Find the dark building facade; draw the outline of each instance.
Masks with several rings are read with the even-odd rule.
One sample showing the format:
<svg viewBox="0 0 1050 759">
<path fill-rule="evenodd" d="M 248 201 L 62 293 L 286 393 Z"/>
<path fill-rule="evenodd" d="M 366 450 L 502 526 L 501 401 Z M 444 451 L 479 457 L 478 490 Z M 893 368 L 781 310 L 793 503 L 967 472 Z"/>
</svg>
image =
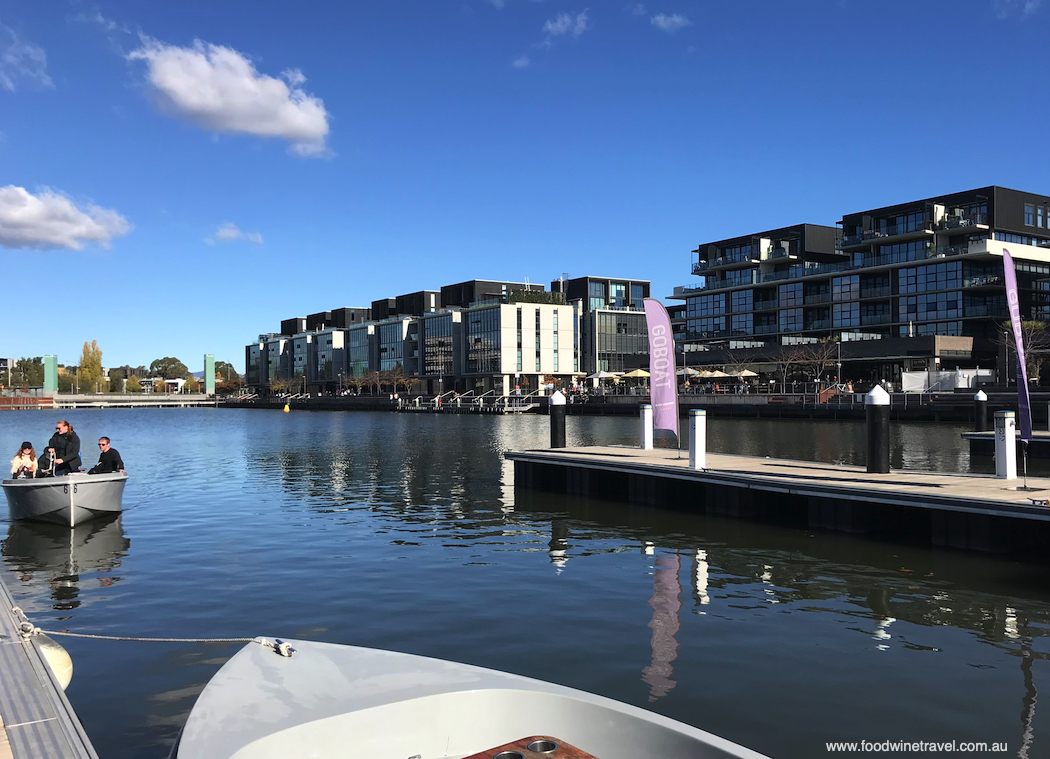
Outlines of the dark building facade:
<svg viewBox="0 0 1050 759">
<path fill-rule="evenodd" d="M 526 290 L 540 292 L 544 291 L 543 285 L 523 283 L 477 280 L 470 281 L 444 286 L 440 290 L 440 305 L 445 308 L 456 307 L 464 309 L 476 304 L 487 302 L 508 302 L 509 293 L 518 290 Z"/>
<path fill-rule="evenodd" d="M 624 372 L 647 367 L 649 363 L 647 327 L 644 311 L 644 299 L 650 296 L 650 281 L 642 280 L 586 276 L 577 278 L 556 280 L 551 283 L 551 292 L 563 293 L 568 304 L 576 306 L 581 323 L 580 368 L 586 375 L 602 372 Z"/>
<path fill-rule="evenodd" d="M 758 361 L 784 346 L 839 342 L 842 361 L 863 360 L 870 371 L 891 379 L 902 370 L 991 365 L 996 359 L 995 340 L 1007 315 L 1002 252 L 1006 246 L 1015 260 L 1022 319 L 1045 319 L 1050 306 L 1050 197 L 992 186 L 843 215 L 840 229 L 803 225 L 700 245 L 692 272 L 704 279 L 698 286 L 676 288 L 675 296 L 687 301 L 685 340 L 691 363 L 718 363 L 725 360 L 725 350 L 745 351 L 734 358 L 750 357 Z M 917 341 L 930 335 L 960 340 Z"/>
</svg>

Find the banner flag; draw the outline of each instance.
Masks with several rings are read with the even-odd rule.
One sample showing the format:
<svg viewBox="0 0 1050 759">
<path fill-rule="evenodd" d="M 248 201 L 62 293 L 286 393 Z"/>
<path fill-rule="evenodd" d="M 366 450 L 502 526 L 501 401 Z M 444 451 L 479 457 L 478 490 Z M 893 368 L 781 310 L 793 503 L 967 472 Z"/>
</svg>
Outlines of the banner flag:
<svg viewBox="0 0 1050 759">
<path fill-rule="evenodd" d="M 668 432 L 675 437 L 674 445 L 678 446 L 679 425 L 678 400 L 674 342 L 670 319 L 664 306 L 657 300 L 647 297 L 644 302 L 648 333 L 650 364 L 650 390 L 653 413 L 654 440 L 669 437 Z"/>
<path fill-rule="evenodd" d="M 1006 291 L 1008 308 L 1015 342 L 1017 361 L 1018 415 L 1018 427 L 1021 441 L 1029 442 L 1032 438 L 1032 421 L 1025 353 L 1022 331 L 1015 267 L 1008 249 L 1003 250 Z"/>
</svg>

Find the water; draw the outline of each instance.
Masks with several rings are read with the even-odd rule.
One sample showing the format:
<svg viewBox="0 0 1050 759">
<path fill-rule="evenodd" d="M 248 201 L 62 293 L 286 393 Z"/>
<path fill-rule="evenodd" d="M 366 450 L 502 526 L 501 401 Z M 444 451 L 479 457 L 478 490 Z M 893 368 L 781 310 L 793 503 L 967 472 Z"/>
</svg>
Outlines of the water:
<svg viewBox="0 0 1050 759">
<path fill-rule="evenodd" d="M 204 409 L 65 411 L 86 444 L 110 435 L 131 471 L 121 520 L 56 531 L 27 524 L 7 524 L 0 571 L 19 604 L 41 628 L 111 635 L 182 637 L 281 636 L 380 647 L 493 667 L 592 691 L 666 714 L 781 759 L 826 756 L 826 740 L 1002 741 L 1017 755 L 1028 723 L 1031 757 L 1048 755 L 1050 714 L 1038 701 L 1050 655 L 1050 569 L 996 558 L 588 500 L 513 492 L 511 467 L 499 456 L 504 450 L 546 446 L 550 438 L 547 418 Z M 100 756 L 110 759 L 164 758 L 198 693 L 239 644 L 172 644 L 61 639 L 76 667 L 68 694 Z M 863 462 L 863 426 L 851 423 L 711 419 L 710 448 L 719 452 Z M 895 434 L 909 449 L 893 465 L 965 470 L 972 462 L 951 425 L 897 425 Z M 623 418 L 571 417 L 569 444 L 632 444 L 637 421 Z M 0 414 L 0 450 L 14 451 L 23 439 L 43 444 L 57 414 Z"/>
</svg>

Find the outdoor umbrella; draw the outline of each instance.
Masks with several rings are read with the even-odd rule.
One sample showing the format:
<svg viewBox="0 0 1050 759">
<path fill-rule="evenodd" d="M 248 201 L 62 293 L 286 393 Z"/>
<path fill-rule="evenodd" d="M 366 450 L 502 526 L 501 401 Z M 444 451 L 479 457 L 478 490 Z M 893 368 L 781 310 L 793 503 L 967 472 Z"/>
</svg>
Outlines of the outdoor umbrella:
<svg viewBox="0 0 1050 759">
<path fill-rule="evenodd" d="M 686 367 L 682 367 L 675 372 L 679 376 L 697 376 L 702 373 L 692 368 Z"/>
<path fill-rule="evenodd" d="M 614 378 L 619 376 L 623 373 L 603 371 L 600 371 L 593 374 L 587 376 L 588 379 L 599 379 Z"/>
<path fill-rule="evenodd" d="M 646 378 L 650 377 L 650 373 L 644 370 L 639 368 L 627 373 L 622 376 L 628 378 Z"/>
</svg>

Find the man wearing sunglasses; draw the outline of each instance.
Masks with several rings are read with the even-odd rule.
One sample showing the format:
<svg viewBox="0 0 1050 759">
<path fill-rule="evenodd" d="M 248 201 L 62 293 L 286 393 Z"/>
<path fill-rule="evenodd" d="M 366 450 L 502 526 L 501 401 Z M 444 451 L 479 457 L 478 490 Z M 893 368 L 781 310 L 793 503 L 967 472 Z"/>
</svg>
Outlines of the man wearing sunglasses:
<svg viewBox="0 0 1050 759">
<path fill-rule="evenodd" d="M 87 474 L 102 474 L 119 472 L 125 474 L 124 464 L 117 449 L 111 447 L 110 439 L 104 436 L 99 439 L 98 446 L 100 450 L 100 455 L 99 462 Z"/>
</svg>

